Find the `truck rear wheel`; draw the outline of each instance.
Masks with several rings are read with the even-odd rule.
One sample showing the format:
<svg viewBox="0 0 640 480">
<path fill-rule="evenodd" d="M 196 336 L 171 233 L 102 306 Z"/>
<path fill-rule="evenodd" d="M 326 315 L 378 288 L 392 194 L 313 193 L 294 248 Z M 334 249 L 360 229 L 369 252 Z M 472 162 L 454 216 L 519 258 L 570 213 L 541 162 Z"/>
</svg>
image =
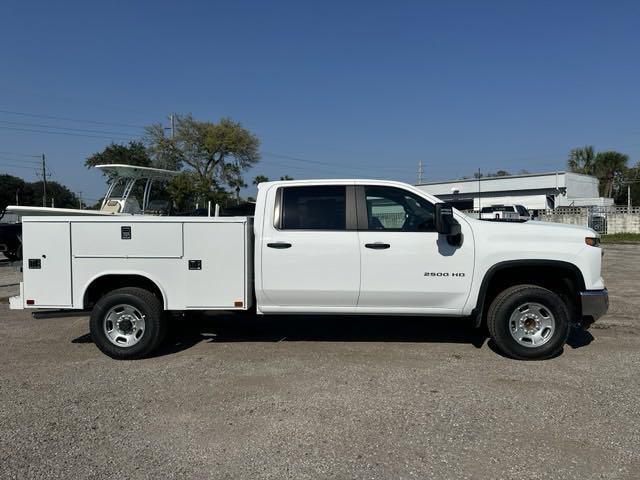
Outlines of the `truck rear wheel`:
<svg viewBox="0 0 640 480">
<path fill-rule="evenodd" d="M 513 358 L 525 360 L 530 359 L 544 359 L 554 356 L 562 349 L 569 335 L 570 321 L 569 313 L 566 305 L 560 296 L 549 290 L 535 285 L 518 285 L 507 289 L 500 293 L 493 301 L 488 311 L 487 324 L 491 336 L 500 350 L 504 353 Z"/>
<path fill-rule="evenodd" d="M 162 342 L 166 334 L 167 324 L 161 304 L 157 297 L 150 292 L 141 288 L 129 287 L 115 290 L 101 297 L 93 308 L 90 320 L 90 331 L 93 341 L 103 353 L 115 359 L 134 359 L 146 356 L 155 350 Z"/>
</svg>

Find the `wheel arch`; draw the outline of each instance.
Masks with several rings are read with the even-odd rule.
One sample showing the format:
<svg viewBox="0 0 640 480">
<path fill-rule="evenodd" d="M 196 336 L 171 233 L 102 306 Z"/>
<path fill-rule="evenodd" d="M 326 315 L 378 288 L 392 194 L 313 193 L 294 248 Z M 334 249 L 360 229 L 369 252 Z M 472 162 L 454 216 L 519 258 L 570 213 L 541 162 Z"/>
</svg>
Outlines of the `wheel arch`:
<svg viewBox="0 0 640 480">
<path fill-rule="evenodd" d="M 167 299 L 165 291 L 156 280 L 145 274 L 138 272 L 109 272 L 107 273 L 100 273 L 88 281 L 82 293 L 82 299 L 83 308 L 87 308 L 93 304 L 108 292 L 123 287 L 137 287 L 142 288 L 151 292 L 159 299 L 163 309 L 167 309 Z"/>
<path fill-rule="evenodd" d="M 502 286 L 520 283 L 529 283 L 545 287 L 554 286 L 560 286 L 567 295 L 571 296 L 575 295 L 575 306 L 579 309 L 578 292 L 585 289 L 584 278 L 579 268 L 573 263 L 557 260 L 534 259 L 526 260 L 512 260 L 500 262 L 489 268 L 483 277 L 477 298 L 476 305 L 471 314 L 476 328 L 481 325 L 488 306 Z M 506 281 L 509 274 L 513 276 L 514 282 Z"/>
</svg>

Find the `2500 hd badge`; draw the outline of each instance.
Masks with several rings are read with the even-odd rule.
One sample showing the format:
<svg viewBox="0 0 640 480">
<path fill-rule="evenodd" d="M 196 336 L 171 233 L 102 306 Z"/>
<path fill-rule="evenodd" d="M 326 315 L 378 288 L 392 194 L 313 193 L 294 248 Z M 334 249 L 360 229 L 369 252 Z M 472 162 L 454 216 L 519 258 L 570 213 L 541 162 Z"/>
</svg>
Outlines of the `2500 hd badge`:
<svg viewBox="0 0 640 480">
<path fill-rule="evenodd" d="M 435 277 L 464 277 L 466 273 L 462 272 L 426 272 L 425 271 L 424 276 Z"/>
</svg>

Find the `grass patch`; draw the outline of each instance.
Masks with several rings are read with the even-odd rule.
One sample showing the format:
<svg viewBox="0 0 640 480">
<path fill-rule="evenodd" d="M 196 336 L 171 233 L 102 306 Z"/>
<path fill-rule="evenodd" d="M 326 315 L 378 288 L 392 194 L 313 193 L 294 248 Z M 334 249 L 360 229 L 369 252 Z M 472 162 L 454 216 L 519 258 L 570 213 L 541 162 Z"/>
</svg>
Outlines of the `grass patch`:
<svg viewBox="0 0 640 480">
<path fill-rule="evenodd" d="M 604 244 L 625 243 L 640 244 L 640 234 L 632 233 L 619 233 L 617 234 L 610 234 L 601 236 L 601 242 Z"/>
</svg>

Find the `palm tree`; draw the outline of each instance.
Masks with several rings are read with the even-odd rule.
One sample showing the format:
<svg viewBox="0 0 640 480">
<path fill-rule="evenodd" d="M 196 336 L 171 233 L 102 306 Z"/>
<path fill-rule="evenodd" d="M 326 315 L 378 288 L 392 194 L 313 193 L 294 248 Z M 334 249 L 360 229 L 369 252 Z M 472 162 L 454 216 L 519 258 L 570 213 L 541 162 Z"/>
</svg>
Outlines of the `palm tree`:
<svg viewBox="0 0 640 480">
<path fill-rule="evenodd" d="M 569 157 L 567 163 L 568 167 L 571 172 L 592 175 L 595 173 L 595 167 L 596 155 L 593 146 L 589 145 L 581 148 L 575 148 L 570 151 Z"/>
<path fill-rule="evenodd" d="M 269 180 L 270 179 L 266 176 L 264 175 L 257 175 L 253 180 L 252 184 L 257 186 L 260 183 L 268 182 Z"/>
<path fill-rule="evenodd" d="M 615 179 L 626 172 L 629 156 L 613 150 L 597 153 L 594 164 L 594 172 L 600 181 L 600 194 L 605 197 L 612 197 Z"/>
</svg>

